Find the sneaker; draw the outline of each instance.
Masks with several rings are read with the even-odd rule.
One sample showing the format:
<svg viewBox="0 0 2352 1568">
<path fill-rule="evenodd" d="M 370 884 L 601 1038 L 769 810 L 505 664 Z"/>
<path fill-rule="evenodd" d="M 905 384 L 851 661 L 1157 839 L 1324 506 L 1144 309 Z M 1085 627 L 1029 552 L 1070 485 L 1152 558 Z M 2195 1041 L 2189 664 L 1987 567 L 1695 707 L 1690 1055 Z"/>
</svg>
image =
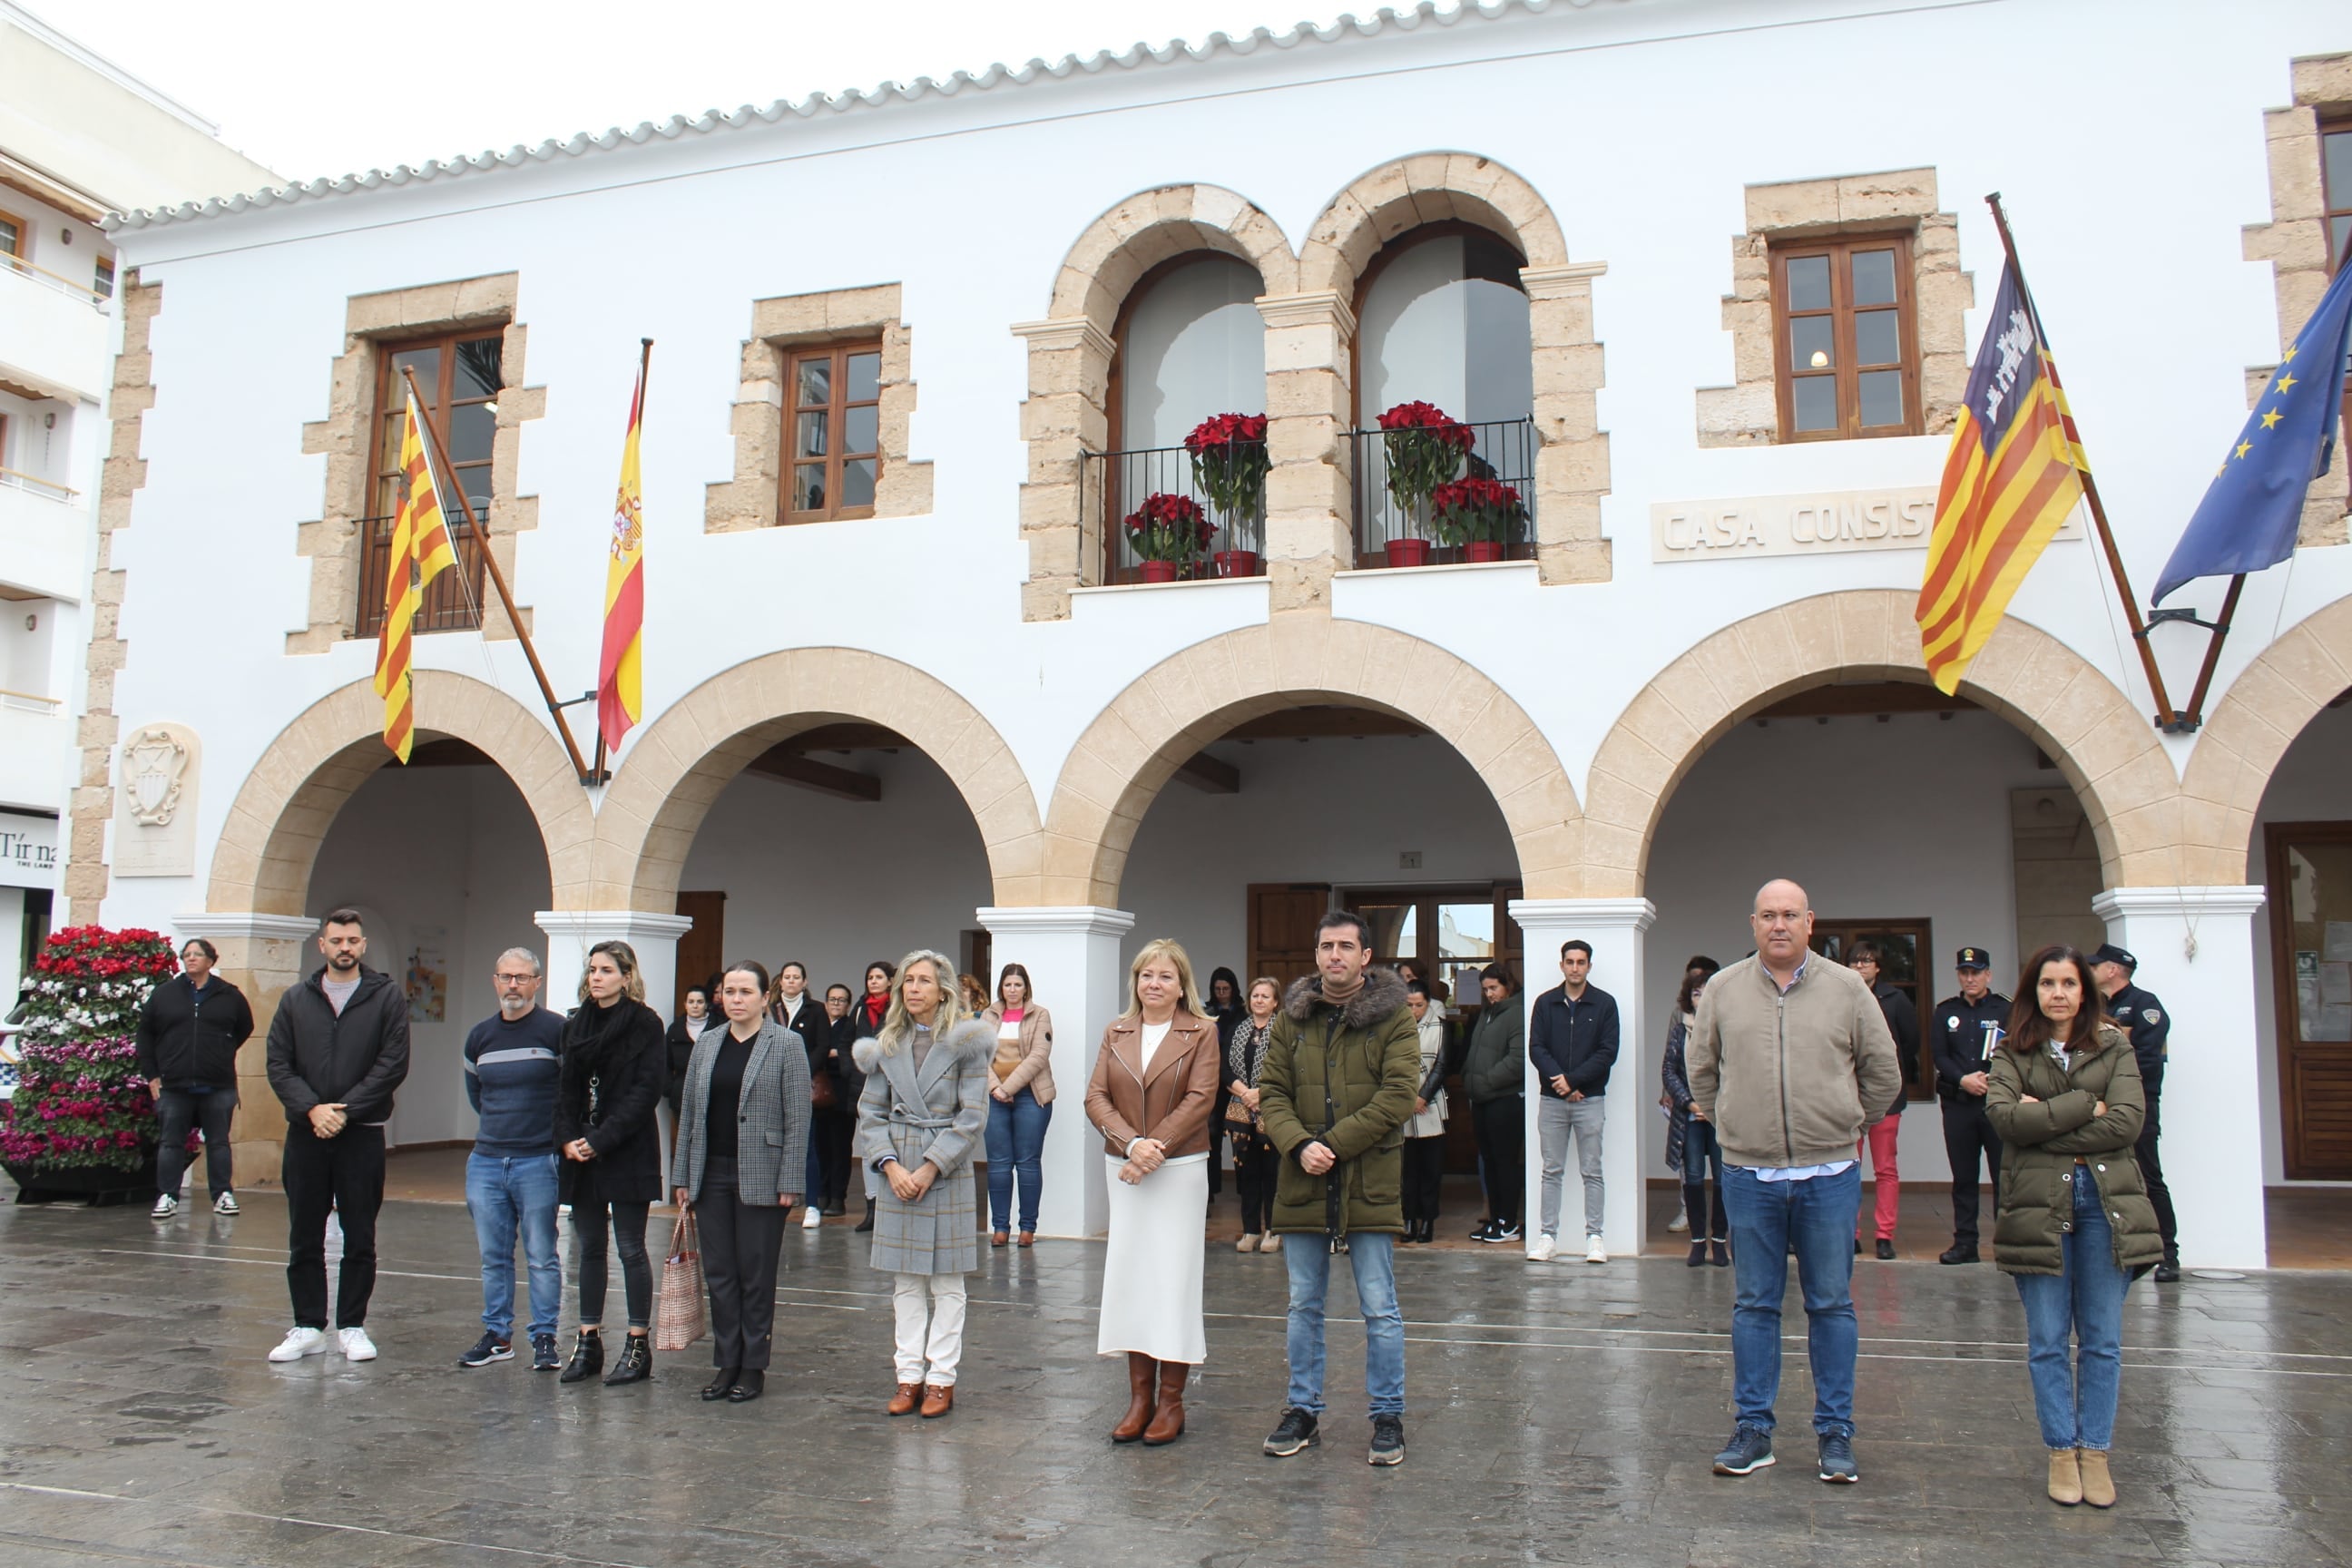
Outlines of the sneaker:
<svg viewBox="0 0 2352 1568">
<path fill-rule="evenodd" d="M 1589 1264 L 1605 1264 L 1608 1260 L 1608 1255 L 1602 1238 L 1599 1236 L 1589 1236 L 1585 1256 L 1585 1261 Z"/>
<path fill-rule="evenodd" d="M 1821 1436 L 1819 1442 L 1819 1479 L 1824 1483 L 1840 1484 L 1853 1484 L 1859 1481 L 1859 1471 L 1853 1456 L 1851 1437 L 1842 1434 L 1832 1433 Z"/>
<path fill-rule="evenodd" d="M 1372 1436 L 1369 1452 L 1369 1464 L 1377 1467 L 1395 1466 L 1403 1462 L 1406 1454 L 1402 1415 L 1385 1414 L 1374 1416 Z"/>
<path fill-rule="evenodd" d="M 1319 1446 L 1318 1421 L 1315 1415 L 1296 1407 L 1287 1407 L 1276 1427 L 1264 1443 L 1264 1453 L 1273 1457 L 1291 1457 L 1308 1447 Z"/>
<path fill-rule="evenodd" d="M 1515 1243 L 1523 1240 L 1523 1227 L 1516 1222 L 1499 1229 L 1486 1239 L 1498 1244 Z"/>
<path fill-rule="evenodd" d="M 467 1369 L 478 1368 L 494 1362 L 510 1360 L 513 1356 L 511 1342 L 487 1331 L 471 1347 L 458 1358 L 458 1366 Z"/>
<path fill-rule="evenodd" d="M 373 1361 L 378 1357 L 378 1350 L 362 1327 L 354 1326 L 339 1330 L 340 1345 L 347 1361 L 354 1363 Z"/>
<path fill-rule="evenodd" d="M 158 1195 L 151 1210 L 151 1217 L 159 1219 L 171 1217 L 176 1214 L 179 1205 L 176 1196 L 167 1194 Z"/>
<path fill-rule="evenodd" d="M 819 1207 L 813 1205 L 804 1207 L 803 1218 L 801 1224 L 803 1229 L 820 1229 L 823 1223 L 823 1215 Z"/>
<path fill-rule="evenodd" d="M 541 1333 L 531 1336 L 532 1356 L 532 1372 L 553 1372 L 561 1370 L 562 1363 L 555 1335 L 551 1333 Z"/>
<path fill-rule="evenodd" d="M 1939 1264 L 1951 1266 L 1977 1264 L 1979 1260 L 1979 1247 L 1972 1244 L 1956 1244 L 1940 1254 L 1937 1260 Z"/>
<path fill-rule="evenodd" d="M 1737 1427 L 1727 1446 L 1713 1458 L 1713 1472 L 1717 1475 L 1744 1476 L 1762 1468 L 1769 1468 L 1776 1462 L 1772 1454 L 1770 1434 L 1760 1428 L 1742 1424 Z"/>
<path fill-rule="evenodd" d="M 1666 1226 L 1667 1232 L 1677 1234 L 1688 1232 L 1689 1226 L 1689 1217 L 1686 1208 L 1678 1208 L 1675 1215 Z"/>
<path fill-rule="evenodd" d="M 291 1363 L 306 1356 L 323 1353 L 326 1348 L 326 1336 L 321 1329 L 298 1326 L 289 1331 L 285 1338 L 268 1354 L 268 1359 L 273 1363 Z"/>
<path fill-rule="evenodd" d="M 1556 1256 L 1557 1247 L 1555 1237 L 1548 1233 L 1538 1237 L 1535 1242 L 1527 1248 L 1528 1260 L 1538 1262 L 1549 1262 Z"/>
<path fill-rule="evenodd" d="M 1486 1243 L 1492 1240 L 1498 1228 L 1493 1220 L 1489 1219 L 1481 1222 L 1468 1235 L 1468 1238 L 1475 1242 Z"/>
<path fill-rule="evenodd" d="M 233 1192 L 224 1192 L 217 1196 L 213 1205 L 214 1212 L 217 1215 L 226 1216 L 234 1216 L 241 1214 L 241 1208 Z"/>
</svg>

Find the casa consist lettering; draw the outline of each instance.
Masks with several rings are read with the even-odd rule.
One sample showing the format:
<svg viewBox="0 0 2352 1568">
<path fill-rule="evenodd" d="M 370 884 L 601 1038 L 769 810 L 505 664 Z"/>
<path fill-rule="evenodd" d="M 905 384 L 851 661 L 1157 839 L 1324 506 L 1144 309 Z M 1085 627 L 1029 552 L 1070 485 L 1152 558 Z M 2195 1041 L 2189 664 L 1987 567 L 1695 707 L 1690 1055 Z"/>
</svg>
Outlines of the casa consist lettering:
<svg viewBox="0 0 2352 1568">
<path fill-rule="evenodd" d="M 1652 506 L 1653 559 L 1658 562 L 1715 561 L 1883 550 L 1925 550 L 1932 529 L 1937 493 L 1933 486 L 1853 491 L 1658 502 Z M 2080 537 L 2078 523 L 2071 518 L 2057 537 Z"/>
</svg>

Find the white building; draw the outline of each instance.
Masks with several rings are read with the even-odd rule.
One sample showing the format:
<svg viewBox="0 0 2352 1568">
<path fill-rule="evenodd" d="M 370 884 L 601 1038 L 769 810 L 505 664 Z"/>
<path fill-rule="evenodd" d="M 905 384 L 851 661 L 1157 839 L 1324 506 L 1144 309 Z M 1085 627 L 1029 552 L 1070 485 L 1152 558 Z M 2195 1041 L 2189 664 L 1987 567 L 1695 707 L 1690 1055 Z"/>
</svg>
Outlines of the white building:
<svg viewBox="0 0 2352 1568">
<path fill-rule="evenodd" d="M 646 959 L 657 1005 L 729 956 L 803 959 L 820 985 L 919 944 L 1027 965 L 1060 1021 L 1046 1229 L 1098 1229 L 1101 1178 L 1075 1096 L 1140 939 L 1174 933 L 1202 965 L 1288 974 L 1328 902 L 1371 910 L 1391 949 L 1448 971 L 1501 952 L 1545 987 L 1560 942 L 1585 936 L 1628 1024 L 1610 1103 L 1610 1246 L 1639 1247 L 1644 1180 L 1662 1177 L 1657 1059 L 1684 956 L 1739 957 L 1757 884 L 1795 875 L 1838 941 L 1881 932 L 1932 1003 L 1961 943 L 1990 946 L 2006 976 L 2042 941 L 2123 942 L 2176 1016 L 2168 1148 L 2189 1263 L 2263 1265 L 2265 1185 L 2352 1172 L 2352 576 L 2342 464 L 2315 488 L 2297 561 L 2249 582 L 2198 731 L 2167 735 L 2089 540 L 2053 543 L 1954 703 L 1926 687 L 1912 616 L 1935 485 L 2002 253 L 1980 193 L 2002 191 L 2134 582 L 2152 582 L 2267 367 L 2317 299 L 2351 211 L 2352 27 L 2334 5 L 1601 0 L 1401 17 L 816 100 L 131 215 L 110 230 L 132 267 L 102 535 L 92 710 L 67 882 L 72 917 L 209 934 L 265 1010 L 309 958 L 315 916 L 344 901 L 367 910 L 376 963 L 415 972 L 417 1058 L 393 1130 L 404 1144 L 468 1137 L 457 1053 L 505 945 L 551 945 L 559 1002 L 589 940 L 625 935 Z M 646 421 L 646 714 L 602 784 L 581 784 L 501 610 L 445 576 L 418 641 L 418 757 L 387 769 L 371 676 L 394 367 L 415 366 L 561 696 L 593 684 L 612 489 L 640 336 L 656 339 Z M 1532 531 L 1500 560 L 1392 567 L 1377 415 L 1417 399 L 1477 423 L 1478 451 L 1532 506 Z M 1116 521 L 1150 492 L 1190 490 L 1181 437 L 1216 412 L 1271 416 L 1266 508 L 1213 541 L 1237 575 L 1142 584 Z M 275 1116 L 255 1046 L 240 1116 L 249 1175 L 274 1169 Z M 2172 694 L 2185 700 L 2206 639 L 2178 625 L 2151 634 Z M 1933 1107 L 1906 1120 L 1906 1174 L 1944 1177 Z M 182 784 L 170 823 L 139 821 L 126 773 Z"/>
<path fill-rule="evenodd" d="M 87 638 L 91 545 L 118 325 L 116 248 L 98 223 L 108 212 L 243 189 L 274 175 L 219 143 L 216 129 L 5 0 L 0 5 L 0 996 L 13 1003 L 23 967 L 48 930 L 64 843 L 58 828 L 76 777 L 77 667 Z"/>
</svg>

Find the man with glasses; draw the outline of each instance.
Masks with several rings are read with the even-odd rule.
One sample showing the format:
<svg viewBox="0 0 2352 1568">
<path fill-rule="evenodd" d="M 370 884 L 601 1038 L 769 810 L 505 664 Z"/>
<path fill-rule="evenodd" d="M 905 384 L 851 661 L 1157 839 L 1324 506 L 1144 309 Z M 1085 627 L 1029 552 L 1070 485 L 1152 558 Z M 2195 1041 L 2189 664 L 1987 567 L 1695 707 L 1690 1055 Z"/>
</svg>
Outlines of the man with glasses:
<svg viewBox="0 0 2352 1568">
<path fill-rule="evenodd" d="M 563 1017 L 536 1003 L 543 972 L 537 956 L 528 949 L 513 948 L 499 955 L 493 969 L 499 1012 L 472 1028 L 463 1047 L 467 1097 L 478 1116 L 478 1137 L 467 1162 L 466 1200 L 476 1231 L 482 1270 L 484 1333 L 459 1359 L 460 1367 L 475 1368 L 512 1358 L 515 1243 L 520 1229 L 527 1264 L 533 1371 L 560 1371 L 556 1337 L 562 1294 L 562 1268 L 557 1241 L 559 1183 L 554 1119 L 561 1069 Z"/>
</svg>

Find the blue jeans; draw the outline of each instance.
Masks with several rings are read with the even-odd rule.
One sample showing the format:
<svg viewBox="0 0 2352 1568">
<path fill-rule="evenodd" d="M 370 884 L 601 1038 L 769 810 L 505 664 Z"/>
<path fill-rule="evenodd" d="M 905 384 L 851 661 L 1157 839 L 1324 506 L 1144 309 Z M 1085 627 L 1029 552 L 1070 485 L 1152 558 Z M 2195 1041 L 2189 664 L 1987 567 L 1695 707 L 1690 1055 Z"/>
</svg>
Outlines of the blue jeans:
<svg viewBox="0 0 2352 1568">
<path fill-rule="evenodd" d="M 1366 1382 L 1371 1415 L 1402 1415 L 1404 1410 L 1404 1339 L 1393 1274 L 1393 1235 L 1383 1233 L 1349 1233 L 1348 1256 L 1367 1333 Z M 1288 1272 L 1287 1353 L 1289 1374 L 1286 1405 L 1320 1416 L 1325 1409 L 1322 1393 L 1326 1363 L 1325 1307 L 1331 1255 L 1322 1234 L 1302 1233 L 1286 1237 L 1283 1248 Z"/>
<path fill-rule="evenodd" d="M 1040 1105 L 1025 1086 L 1008 1103 L 991 1098 L 985 1132 L 985 1153 L 992 1230 L 1011 1230 L 1016 1174 L 1019 1192 L 1020 1230 L 1035 1231 L 1042 1184 L 1041 1155 L 1052 1112 L 1051 1103 Z"/>
<path fill-rule="evenodd" d="M 2025 1312 L 2028 1334 L 2028 1363 L 2043 1442 L 2049 1449 L 2109 1449 L 2119 1393 L 2121 1314 L 2130 1278 L 2116 1262 L 2112 1233 L 2095 1179 L 2088 1166 L 2075 1165 L 2073 1170 L 2073 1227 L 2062 1236 L 2063 1275 L 2013 1275 Z M 2073 1367 L 2069 1365 L 2070 1331 L 2077 1348 Z"/>
<path fill-rule="evenodd" d="M 1808 1325 L 1809 1363 L 1817 1391 L 1813 1424 L 1817 1435 L 1853 1436 L 1853 1409 L 1858 1333 L 1851 1290 L 1853 1236 L 1862 1183 L 1858 1163 L 1841 1173 L 1790 1182 L 1762 1182 L 1752 1168 L 1727 1165 L 1722 1188 L 1728 1213 L 1736 1283 L 1732 1333 L 1738 1424 L 1770 1432 L 1780 1376 L 1782 1302 L 1787 1284 L 1788 1245 L 1793 1239 Z"/>
<path fill-rule="evenodd" d="M 473 1152 L 467 1157 L 466 1175 L 467 1205 L 476 1230 L 482 1270 L 485 1330 L 511 1343 L 514 1311 L 514 1250 L 520 1228 L 528 1268 L 530 1335 L 556 1333 L 562 1300 L 562 1268 L 556 1234 L 559 1188 L 556 1154 L 521 1158 L 498 1158 Z"/>
</svg>

